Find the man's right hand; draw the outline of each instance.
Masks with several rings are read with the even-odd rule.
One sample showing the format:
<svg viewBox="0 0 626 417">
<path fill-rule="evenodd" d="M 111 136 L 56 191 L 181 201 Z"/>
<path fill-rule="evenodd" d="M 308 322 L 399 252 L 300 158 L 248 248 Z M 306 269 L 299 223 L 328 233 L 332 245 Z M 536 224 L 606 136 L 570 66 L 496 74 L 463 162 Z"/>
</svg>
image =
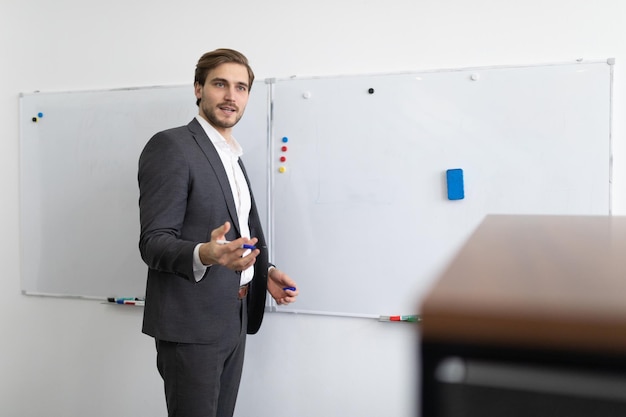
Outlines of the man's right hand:
<svg viewBox="0 0 626 417">
<path fill-rule="evenodd" d="M 201 262 L 205 265 L 214 265 L 218 264 L 235 271 L 242 271 L 255 264 L 256 258 L 261 252 L 258 248 L 253 250 L 244 248 L 243 245 L 255 245 L 259 239 L 253 238 L 242 237 L 230 242 L 226 242 L 226 235 L 232 226 L 226 221 L 223 225 L 215 229 L 211 233 L 211 240 L 201 245 L 199 249 L 199 255 Z"/>
</svg>

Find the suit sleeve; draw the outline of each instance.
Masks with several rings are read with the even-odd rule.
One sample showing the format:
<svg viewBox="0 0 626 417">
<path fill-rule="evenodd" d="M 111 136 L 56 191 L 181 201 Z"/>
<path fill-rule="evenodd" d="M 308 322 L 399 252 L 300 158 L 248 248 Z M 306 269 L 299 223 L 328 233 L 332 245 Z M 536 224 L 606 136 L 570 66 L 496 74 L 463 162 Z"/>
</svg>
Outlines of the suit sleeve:
<svg viewBox="0 0 626 417">
<path fill-rule="evenodd" d="M 193 249 L 198 242 L 188 241 L 181 239 L 183 225 L 186 213 L 190 178 L 189 164 L 181 147 L 172 134 L 167 131 L 156 134 L 146 145 L 140 157 L 138 171 L 140 220 L 141 230 L 139 247 L 142 258 L 149 268 L 164 272 L 169 272 L 195 282 L 193 270 Z"/>
</svg>

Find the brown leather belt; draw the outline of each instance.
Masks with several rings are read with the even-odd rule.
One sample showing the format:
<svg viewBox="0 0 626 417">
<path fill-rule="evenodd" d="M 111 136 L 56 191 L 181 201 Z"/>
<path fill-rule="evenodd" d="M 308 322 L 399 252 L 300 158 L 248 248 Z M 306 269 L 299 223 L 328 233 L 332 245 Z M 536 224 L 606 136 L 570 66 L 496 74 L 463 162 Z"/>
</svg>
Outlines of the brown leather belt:
<svg viewBox="0 0 626 417">
<path fill-rule="evenodd" d="M 240 286 L 238 292 L 238 297 L 240 300 L 243 299 L 247 296 L 249 288 L 249 284 L 245 284 L 247 285 Z"/>
</svg>

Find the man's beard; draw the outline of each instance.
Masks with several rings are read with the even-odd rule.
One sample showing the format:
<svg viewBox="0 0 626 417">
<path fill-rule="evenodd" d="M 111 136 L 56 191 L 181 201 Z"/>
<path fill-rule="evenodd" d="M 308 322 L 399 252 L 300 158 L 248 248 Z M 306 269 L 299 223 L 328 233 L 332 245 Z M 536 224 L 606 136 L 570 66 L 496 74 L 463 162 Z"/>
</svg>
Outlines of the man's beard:
<svg viewBox="0 0 626 417">
<path fill-rule="evenodd" d="M 220 120 L 216 115 L 217 109 L 210 109 L 210 111 L 204 111 L 210 124 L 216 127 L 221 128 L 231 128 L 235 126 L 239 121 L 243 115 L 243 113 L 239 113 L 233 122 Z"/>
</svg>

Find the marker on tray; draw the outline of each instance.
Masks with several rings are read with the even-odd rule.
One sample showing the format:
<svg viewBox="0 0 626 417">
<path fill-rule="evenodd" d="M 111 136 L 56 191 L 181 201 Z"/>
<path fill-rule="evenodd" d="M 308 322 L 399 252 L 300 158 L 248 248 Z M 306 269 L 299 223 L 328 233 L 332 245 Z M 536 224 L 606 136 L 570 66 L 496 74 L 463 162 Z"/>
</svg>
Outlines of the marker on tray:
<svg viewBox="0 0 626 417">
<path fill-rule="evenodd" d="M 246 249 L 255 250 L 256 248 L 256 246 L 248 244 L 244 244 L 243 243 L 242 248 Z M 222 245 L 231 243 L 230 241 L 224 240 L 217 240 L 216 243 Z"/>
<path fill-rule="evenodd" d="M 133 297 L 108 297 L 106 301 L 119 304 L 123 304 L 125 300 L 126 301 L 142 301 L 144 300 L 139 298 Z"/>
<path fill-rule="evenodd" d="M 417 315 L 398 315 L 396 316 L 381 316 L 379 317 L 379 321 L 395 321 L 414 322 L 420 322 L 422 318 Z"/>
<path fill-rule="evenodd" d="M 145 305 L 145 301 L 143 298 L 129 297 L 120 297 L 122 298 L 114 297 L 109 297 L 108 296 L 107 301 L 111 303 L 126 305 L 134 305 L 141 306 Z"/>
</svg>

